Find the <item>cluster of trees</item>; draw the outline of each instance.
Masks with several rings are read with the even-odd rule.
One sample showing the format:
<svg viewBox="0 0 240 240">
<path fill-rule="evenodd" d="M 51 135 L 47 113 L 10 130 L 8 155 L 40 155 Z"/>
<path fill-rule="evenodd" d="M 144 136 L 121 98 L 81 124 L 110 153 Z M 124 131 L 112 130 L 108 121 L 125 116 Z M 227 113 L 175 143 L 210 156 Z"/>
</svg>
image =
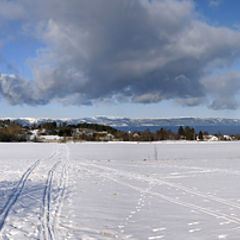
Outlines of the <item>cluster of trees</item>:
<svg viewBox="0 0 240 240">
<path fill-rule="evenodd" d="M 95 131 L 100 132 L 105 131 L 109 133 L 114 134 L 117 132 L 118 132 L 118 130 L 112 127 L 104 125 L 97 124 L 81 123 L 82 124 L 72 125 L 75 126 L 77 128 L 83 128 L 95 130 Z"/>
<path fill-rule="evenodd" d="M 120 140 L 127 141 L 152 141 L 169 140 L 173 140 L 177 139 L 177 134 L 176 134 L 170 130 L 167 130 L 163 128 L 161 128 L 161 129 L 155 132 L 152 132 L 149 130 L 133 132 L 127 132 L 119 131 L 115 133 L 115 137 Z"/>
<path fill-rule="evenodd" d="M 21 142 L 26 141 L 28 140 L 28 136 L 25 130 L 21 125 L 14 123 L 6 123 L 8 124 L 1 125 L 0 130 L 0 141 L 3 142 Z"/>
<path fill-rule="evenodd" d="M 187 126 L 186 125 L 185 130 L 181 125 L 178 130 L 178 137 L 181 139 L 191 140 L 195 140 L 196 139 L 196 135 L 195 130 L 194 128 L 189 128 L 191 127 Z M 201 131 L 199 133 L 199 140 L 201 136 L 201 140 L 203 140 L 203 135 Z"/>
</svg>

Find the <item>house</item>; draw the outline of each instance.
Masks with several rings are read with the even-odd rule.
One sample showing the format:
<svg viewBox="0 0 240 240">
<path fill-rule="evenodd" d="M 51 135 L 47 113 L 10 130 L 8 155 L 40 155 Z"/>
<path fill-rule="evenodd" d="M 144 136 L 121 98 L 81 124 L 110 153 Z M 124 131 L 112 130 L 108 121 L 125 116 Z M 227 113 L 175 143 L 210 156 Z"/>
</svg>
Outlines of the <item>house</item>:
<svg viewBox="0 0 240 240">
<path fill-rule="evenodd" d="M 223 139 L 226 141 L 232 141 L 233 140 L 231 136 L 227 135 L 223 135 Z"/>
<path fill-rule="evenodd" d="M 133 133 L 132 137 L 135 139 L 137 139 L 141 136 L 136 132 L 134 133 Z"/>
<path fill-rule="evenodd" d="M 207 141 L 219 141 L 219 138 L 217 136 L 213 135 L 204 135 L 204 140 Z"/>
</svg>

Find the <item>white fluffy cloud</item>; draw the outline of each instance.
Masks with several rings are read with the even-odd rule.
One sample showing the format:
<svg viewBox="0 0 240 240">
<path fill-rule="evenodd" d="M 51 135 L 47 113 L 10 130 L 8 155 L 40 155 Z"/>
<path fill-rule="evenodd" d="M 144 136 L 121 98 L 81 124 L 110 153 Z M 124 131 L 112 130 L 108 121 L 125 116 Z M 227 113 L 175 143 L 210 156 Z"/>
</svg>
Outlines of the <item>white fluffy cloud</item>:
<svg viewBox="0 0 240 240">
<path fill-rule="evenodd" d="M 236 109 L 239 107 L 239 103 L 237 99 L 238 94 L 239 96 L 240 90 L 240 72 L 232 71 L 227 71 L 227 72 L 207 77 L 206 78 L 202 80 L 202 82 L 206 87 L 208 90 L 210 94 L 214 99 L 215 100 L 211 103 L 210 107 L 217 110 L 218 109 Z"/>
<path fill-rule="evenodd" d="M 209 97 L 214 101 L 208 105 L 215 109 L 231 108 L 237 104 L 235 98 L 240 88 L 239 84 L 235 84 L 235 90 L 228 96 L 225 86 L 221 87 L 223 81 L 226 85 L 238 82 L 238 77 L 232 78 L 230 73 L 225 73 L 224 77 L 207 77 L 216 68 L 226 67 L 234 64 L 240 57 L 240 33 L 227 28 L 211 26 L 197 19 L 194 11 L 194 3 L 189 0 L 124 0 L 67 0 L 35 0 L 0 0 L 1 7 L 0 14 L 1 21 L 19 21 L 25 34 L 29 34 L 42 41 L 46 44 L 46 48 L 38 51 L 38 57 L 32 60 L 32 68 L 34 79 L 31 83 L 18 76 L 10 77 L 3 75 L 0 79 L 0 90 L 5 98 L 11 103 L 44 104 L 54 99 L 71 104 L 90 104 L 111 99 L 115 101 L 129 101 L 143 103 L 159 102 L 165 99 L 172 99 L 190 106 L 205 103 Z M 215 90 L 213 84 L 218 86 Z M 25 94 L 30 90 L 31 94 Z"/>
</svg>

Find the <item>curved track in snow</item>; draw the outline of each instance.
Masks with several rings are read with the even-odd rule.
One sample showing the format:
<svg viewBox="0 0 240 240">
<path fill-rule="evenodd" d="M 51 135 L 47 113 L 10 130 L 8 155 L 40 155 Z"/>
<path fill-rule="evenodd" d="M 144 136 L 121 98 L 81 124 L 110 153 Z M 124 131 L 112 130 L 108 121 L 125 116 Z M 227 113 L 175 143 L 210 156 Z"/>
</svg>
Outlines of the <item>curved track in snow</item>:
<svg viewBox="0 0 240 240">
<path fill-rule="evenodd" d="M 28 178 L 35 168 L 39 165 L 40 161 L 41 160 L 37 160 L 34 164 L 30 166 L 22 176 L 18 183 L 16 187 L 13 191 L 11 195 L 9 197 L 6 203 L 2 209 L 1 208 L 0 217 L 0 232 L 3 228 L 5 223 L 5 221 L 11 209 L 17 201 L 21 194 L 23 190 L 25 185 Z"/>
</svg>

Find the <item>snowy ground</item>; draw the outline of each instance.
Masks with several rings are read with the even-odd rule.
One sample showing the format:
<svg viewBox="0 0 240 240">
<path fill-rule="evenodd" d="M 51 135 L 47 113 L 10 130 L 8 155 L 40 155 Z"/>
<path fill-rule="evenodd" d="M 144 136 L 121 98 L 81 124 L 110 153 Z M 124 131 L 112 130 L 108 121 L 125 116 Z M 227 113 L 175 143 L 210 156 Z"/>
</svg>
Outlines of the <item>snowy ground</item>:
<svg viewBox="0 0 240 240">
<path fill-rule="evenodd" d="M 117 143 L 53 144 L 0 144 L 0 239 L 35 239 L 50 240 L 81 239 L 85 240 L 118 239 L 141 239 L 152 240 L 156 239 L 177 240 L 210 240 L 219 239 L 240 240 L 240 143 L 236 142 L 228 143 L 196 143 L 166 142 L 149 144 Z"/>
</svg>

